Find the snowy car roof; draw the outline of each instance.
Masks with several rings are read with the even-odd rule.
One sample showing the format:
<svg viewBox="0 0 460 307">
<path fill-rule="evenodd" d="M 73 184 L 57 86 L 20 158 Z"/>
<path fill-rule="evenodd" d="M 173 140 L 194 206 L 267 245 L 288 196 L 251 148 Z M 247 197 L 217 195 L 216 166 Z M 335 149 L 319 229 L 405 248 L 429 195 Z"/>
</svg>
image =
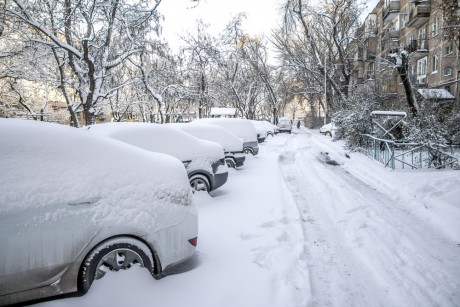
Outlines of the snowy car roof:
<svg viewBox="0 0 460 307">
<path fill-rule="evenodd" d="M 215 142 L 219 144 L 223 147 L 226 152 L 236 152 L 243 151 L 243 140 L 232 133 L 219 126 L 204 123 L 196 122 L 186 123 L 168 124 L 194 136 L 198 138 Z"/>
<path fill-rule="evenodd" d="M 220 126 L 221 127 L 241 138 L 246 142 L 257 142 L 257 133 L 254 127 L 249 120 L 245 119 L 235 118 L 203 118 L 195 121 L 192 123 L 206 123 Z"/>
<path fill-rule="evenodd" d="M 0 119 L 0 174 L 0 214 L 33 207 L 37 208 L 60 205 L 73 205 L 97 203 L 98 216 L 102 220 L 117 212 L 116 208 L 135 205 L 151 212 L 154 203 L 161 204 L 180 203 L 184 204 L 191 203 L 191 192 L 187 176 L 183 166 L 179 160 L 167 155 L 149 152 L 136 147 L 106 138 L 97 137 L 79 129 L 57 124 L 15 119 Z M 58 218 L 59 212 L 54 216 L 46 217 L 50 219 Z"/>
<path fill-rule="evenodd" d="M 147 123 L 106 123 L 89 126 L 85 129 L 93 133 L 110 137 L 150 151 L 163 153 L 171 155 L 183 161 L 193 161 L 193 168 L 207 170 L 213 162 L 224 158 L 224 151 L 222 146 L 214 142 L 203 140 L 167 125 Z"/>
</svg>

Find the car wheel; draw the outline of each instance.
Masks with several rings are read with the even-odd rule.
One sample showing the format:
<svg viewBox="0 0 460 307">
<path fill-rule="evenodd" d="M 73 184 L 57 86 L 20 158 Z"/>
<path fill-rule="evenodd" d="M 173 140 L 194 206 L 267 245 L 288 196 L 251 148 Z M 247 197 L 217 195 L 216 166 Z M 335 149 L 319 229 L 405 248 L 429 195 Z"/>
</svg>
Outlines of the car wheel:
<svg viewBox="0 0 460 307">
<path fill-rule="evenodd" d="M 138 240 L 127 237 L 123 237 L 104 242 L 99 245 L 87 256 L 82 265 L 79 272 L 78 283 L 78 289 L 83 294 L 87 292 L 91 286 L 94 280 L 102 278 L 109 271 L 115 271 L 128 269 L 135 265 L 139 265 L 142 267 L 146 267 L 152 274 L 153 270 L 153 258 L 149 248 L 145 244 Z"/>
<path fill-rule="evenodd" d="M 210 185 L 209 181 L 206 176 L 199 174 L 195 174 L 190 177 L 190 182 L 192 189 L 193 192 L 198 191 L 204 191 L 209 192 L 210 190 Z"/>
<path fill-rule="evenodd" d="M 233 159 L 231 158 L 229 158 L 225 160 L 228 167 L 229 168 L 236 168 L 236 165 Z"/>
<path fill-rule="evenodd" d="M 325 135 L 329 137 L 332 137 L 332 135 L 330 131 L 326 131 Z"/>
<path fill-rule="evenodd" d="M 247 148 L 244 148 L 244 153 L 247 154 L 253 154 L 253 150 L 249 147 L 245 147 Z"/>
</svg>

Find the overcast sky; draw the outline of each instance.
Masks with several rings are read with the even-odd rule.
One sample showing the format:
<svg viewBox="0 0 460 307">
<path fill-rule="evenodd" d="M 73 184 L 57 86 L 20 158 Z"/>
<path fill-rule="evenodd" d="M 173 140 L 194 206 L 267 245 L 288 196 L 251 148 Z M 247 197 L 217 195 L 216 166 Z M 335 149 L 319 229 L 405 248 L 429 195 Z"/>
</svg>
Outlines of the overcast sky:
<svg viewBox="0 0 460 307">
<path fill-rule="evenodd" d="M 186 34 L 188 30 L 193 34 L 196 27 L 196 20 L 201 18 L 205 23 L 209 24 L 209 32 L 213 35 L 220 33 L 229 21 L 240 12 L 246 12 L 247 18 L 243 24 L 244 29 L 250 34 L 254 35 L 261 34 L 269 35 L 271 30 L 279 23 L 279 8 L 286 0 L 200 0 L 200 4 L 194 8 L 190 0 L 162 0 L 158 10 L 164 15 L 163 30 L 163 36 L 175 51 L 180 44 L 179 36 Z M 367 0 L 368 11 L 372 10 L 379 0 Z"/>
<path fill-rule="evenodd" d="M 213 35 L 220 33 L 230 20 L 240 12 L 246 12 L 247 18 L 242 25 L 248 33 L 253 35 L 262 34 L 269 34 L 271 29 L 276 27 L 278 16 L 277 12 L 279 7 L 284 0 L 200 0 L 200 4 L 194 8 L 190 8 L 192 5 L 190 0 L 162 0 L 158 10 L 164 15 L 163 30 L 163 35 L 168 41 L 173 48 L 177 48 L 180 35 L 190 30 L 193 34 L 196 26 L 196 20 L 201 18 L 204 22 L 210 25 L 209 32 Z"/>
</svg>

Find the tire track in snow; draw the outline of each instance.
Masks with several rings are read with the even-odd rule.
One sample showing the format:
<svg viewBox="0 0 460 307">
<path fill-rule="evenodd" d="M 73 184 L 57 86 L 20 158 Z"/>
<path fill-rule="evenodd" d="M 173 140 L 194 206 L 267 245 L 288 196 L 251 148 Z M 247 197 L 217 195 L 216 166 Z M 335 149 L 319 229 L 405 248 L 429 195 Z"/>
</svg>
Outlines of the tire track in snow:
<svg viewBox="0 0 460 307">
<path fill-rule="evenodd" d="M 339 167 L 326 164 L 320 148 L 310 140 L 309 134 L 291 136 L 279 158 L 282 175 L 302 216 L 306 240 L 306 250 L 313 298 L 311 302 L 312 306 L 454 306 L 460 304 L 459 293 L 459 279 L 460 273 L 459 248 L 434 229 L 429 229 L 427 225 L 412 215 L 391 197 L 378 192 Z"/>
</svg>

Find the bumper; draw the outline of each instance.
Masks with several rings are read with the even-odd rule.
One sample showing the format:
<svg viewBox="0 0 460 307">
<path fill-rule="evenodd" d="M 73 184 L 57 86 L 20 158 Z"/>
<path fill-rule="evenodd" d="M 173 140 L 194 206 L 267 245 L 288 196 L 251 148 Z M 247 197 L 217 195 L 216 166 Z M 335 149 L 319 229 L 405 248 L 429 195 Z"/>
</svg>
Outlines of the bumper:
<svg viewBox="0 0 460 307">
<path fill-rule="evenodd" d="M 235 156 L 235 163 L 236 167 L 239 167 L 243 165 L 245 160 L 245 156 L 244 155 L 242 156 Z"/>
<path fill-rule="evenodd" d="M 254 156 L 258 154 L 259 151 L 258 142 L 256 141 L 252 142 L 245 142 L 243 145 L 244 151 L 247 152 L 249 150 Z"/>
<path fill-rule="evenodd" d="M 243 165 L 246 157 L 245 156 L 243 152 L 227 152 L 226 155 L 226 159 L 232 159 L 234 162 L 236 167 L 239 167 Z"/>
<path fill-rule="evenodd" d="M 213 179 L 211 183 L 210 191 L 212 191 L 220 187 L 225 184 L 228 178 L 228 171 L 223 173 L 218 173 L 214 174 Z"/>
<path fill-rule="evenodd" d="M 160 275 L 163 270 L 167 270 L 191 258 L 194 254 L 196 247 L 190 244 L 188 240 L 193 238 L 198 237 L 198 215 L 195 207 L 191 207 L 185 215 L 181 223 L 178 224 L 159 231 L 154 234 L 144 236 L 143 239 L 155 250 L 160 261 Z"/>
</svg>

